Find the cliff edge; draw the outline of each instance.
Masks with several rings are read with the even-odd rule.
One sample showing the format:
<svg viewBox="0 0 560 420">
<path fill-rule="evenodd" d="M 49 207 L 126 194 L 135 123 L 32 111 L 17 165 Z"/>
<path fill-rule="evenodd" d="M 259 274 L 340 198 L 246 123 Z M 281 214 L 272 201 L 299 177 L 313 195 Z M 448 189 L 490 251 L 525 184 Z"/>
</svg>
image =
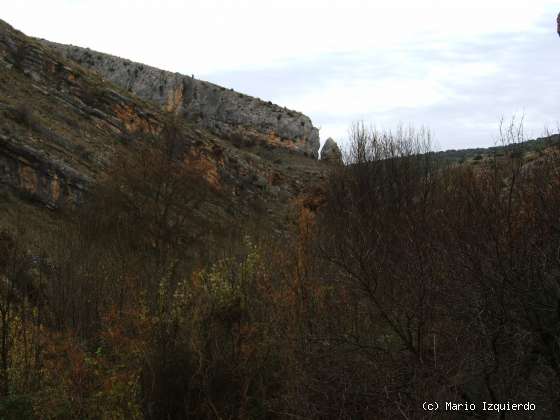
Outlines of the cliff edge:
<svg viewBox="0 0 560 420">
<path fill-rule="evenodd" d="M 105 79 L 136 95 L 142 99 L 155 102 L 165 110 L 177 114 L 206 128 L 223 138 L 246 137 L 257 143 L 292 150 L 317 159 L 320 144 L 318 129 L 314 127 L 309 117 L 295 111 L 204 81 L 180 74 L 166 71 L 118 57 L 75 46 L 60 44 L 40 39 L 41 43 L 59 52 L 62 56 L 98 73 Z"/>
</svg>

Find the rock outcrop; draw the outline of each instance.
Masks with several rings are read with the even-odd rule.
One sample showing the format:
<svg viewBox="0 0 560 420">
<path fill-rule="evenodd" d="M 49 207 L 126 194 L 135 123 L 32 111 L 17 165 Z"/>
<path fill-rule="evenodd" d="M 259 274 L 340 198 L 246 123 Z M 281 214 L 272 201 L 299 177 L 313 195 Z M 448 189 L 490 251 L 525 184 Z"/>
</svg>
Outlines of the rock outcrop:
<svg viewBox="0 0 560 420">
<path fill-rule="evenodd" d="M 173 112 L 199 124 L 224 138 L 235 136 L 247 136 L 256 142 L 261 142 L 277 147 L 291 149 L 317 159 L 319 147 L 319 134 L 309 118 L 302 114 L 220 86 L 188 76 L 169 72 L 121 58 L 83 48 L 39 40 L 44 44 L 57 51 L 66 58 L 95 71 L 106 79 L 146 100 L 155 102 L 167 111 Z"/>
<path fill-rule="evenodd" d="M 0 134 L 0 191 L 7 189 L 12 189 L 35 201 L 39 202 L 52 209 L 57 208 L 65 202 L 80 203 L 87 188 L 91 182 L 89 178 L 77 172 L 72 168 L 63 163 L 49 160 L 39 151 L 26 145 L 20 144 L 12 138 Z"/>
<path fill-rule="evenodd" d="M 216 119 L 222 129 L 239 130 L 234 138 L 217 135 L 203 124 L 198 125 L 180 117 L 174 118 L 156 103 L 146 100 L 107 80 L 91 69 L 61 55 L 44 43 L 28 37 L 0 20 L 0 199 L 17 205 L 23 200 L 51 208 L 87 201 L 89 190 L 101 179 L 110 180 L 112 171 L 121 160 L 131 162 L 139 157 L 139 152 L 163 142 L 172 142 L 173 158 L 180 161 L 207 182 L 208 193 L 216 197 L 215 209 L 228 217 L 250 217 L 255 214 L 266 213 L 281 227 L 285 221 L 282 215 L 289 210 L 291 200 L 307 191 L 310 185 L 321 182 L 324 175 L 324 165 L 303 155 L 306 149 L 312 155 L 317 155 L 307 138 L 300 142 L 288 140 L 281 141 L 302 153 L 284 153 L 282 149 L 268 147 L 278 134 L 270 133 L 266 135 L 253 126 L 230 125 Z M 266 137 L 266 147 L 240 147 L 232 140 L 241 138 L 243 145 L 256 140 L 250 133 Z M 171 110 L 182 116 L 187 111 L 180 95 Z M 241 102 L 253 101 L 257 114 L 264 109 L 256 99 L 236 94 Z M 313 135 L 316 131 L 305 116 L 294 113 L 294 119 L 300 119 Z M 177 86 L 189 87 L 183 76 L 176 75 Z M 233 107 L 233 99 L 220 100 Z M 200 101 L 200 107 L 209 102 L 205 99 Z M 212 85 L 201 82 L 205 89 Z"/>
<path fill-rule="evenodd" d="M 132 138 L 157 135 L 162 129 L 163 125 L 156 106 L 146 107 L 136 98 L 116 91 L 112 85 L 104 84 L 100 77 L 60 58 L 57 54 L 26 36 L 0 20 L 0 193 L 13 192 L 54 209 L 65 203 L 79 203 L 93 180 L 102 173 L 108 162 L 121 151 L 130 148 L 127 143 Z"/>
<path fill-rule="evenodd" d="M 332 164 L 342 164 L 342 154 L 336 142 L 332 138 L 328 138 L 322 148 L 321 153 L 320 160 Z"/>
</svg>

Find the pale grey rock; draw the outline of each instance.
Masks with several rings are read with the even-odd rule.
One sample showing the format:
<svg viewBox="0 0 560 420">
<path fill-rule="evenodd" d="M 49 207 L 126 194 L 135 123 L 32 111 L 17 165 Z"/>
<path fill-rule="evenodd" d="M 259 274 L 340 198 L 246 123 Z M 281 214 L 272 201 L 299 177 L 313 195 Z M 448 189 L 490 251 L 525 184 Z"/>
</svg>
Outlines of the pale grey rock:
<svg viewBox="0 0 560 420">
<path fill-rule="evenodd" d="M 323 146 L 321 150 L 321 155 L 320 160 L 329 163 L 333 163 L 338 164 L 342 163 L 342 154 L 336 142 L 332 138 L 328 138 Z"/>
<path fill-rule="evenodd" d="M 317 159 L 320 144 L 318 129 L 313 126 L 311 120 L 305 115 L 211 83 L 177 73 L 173 73 L 121 58 L 83 48 L 40 40 L 45 45 L 57 51 L 66 58 L 95 71 L 105 79 L 135 94 L 142 99 L 156 102 L 164 109 L 198 123 L 219 135 L 227 137 L 242 129 L 255 132 L 263 142 L 268 142 L 275 146 L 295 150 Z"/>
</svg>

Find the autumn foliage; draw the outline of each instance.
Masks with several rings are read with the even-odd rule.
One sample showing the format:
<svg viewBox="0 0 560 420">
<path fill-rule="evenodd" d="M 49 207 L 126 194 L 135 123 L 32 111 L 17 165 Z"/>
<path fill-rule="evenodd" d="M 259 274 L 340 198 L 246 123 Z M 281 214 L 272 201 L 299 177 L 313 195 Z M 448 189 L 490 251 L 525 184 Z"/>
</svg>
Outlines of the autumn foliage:
<svg viewBox="0 0 560 420">
<path fill-rule="evenodd" d="M 41 231 L 22 224 L 0 234 L 0 417 L 10 419 L 206 419 L 323 418 L 360 419 L 425 418 L 422 401 L 490 402 L 531 401 L 537 405 L 536 419 L 560 417 L 560 282 L 560 153 L 553 149 L 529 164 L 517 154 L 495 157 L 476 165 L 443 165 L 430 150 L 428 131 L 403 130 L 382 133 L 356 124 L 346 164 L 332 170 L 319 209 L 311 209 L 300 199 L 285 232 L 278 236 L 238 223 L 231 227 L 210 212 L 223 197 L 167 149 L 145 148 L 135 161 L 123 162 L 101 183 L 88 204 L 61 217 L 60 222 Z M 511 126 L 504 140 L 515 144 L 515 131 Z"/>
</svg>

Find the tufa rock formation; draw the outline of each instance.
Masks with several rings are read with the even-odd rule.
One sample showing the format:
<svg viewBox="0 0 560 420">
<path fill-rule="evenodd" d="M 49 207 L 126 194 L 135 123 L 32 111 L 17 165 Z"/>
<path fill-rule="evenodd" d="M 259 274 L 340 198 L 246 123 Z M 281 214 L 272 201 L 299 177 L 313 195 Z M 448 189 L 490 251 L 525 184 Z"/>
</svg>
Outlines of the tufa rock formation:
<svg viewBox="0 0 560 420">
<path fill-rule="evenodd" d="M 169 72 L 121 58 L 83 48 L 39 40 L 45 45 L 56 50 L 65 57 L 84 67 L 94 70 L 104 78 L 143 99 L 155 102 L 165 109 L 203 126 L 221 137 L 244 136 L 272 146 L 294 150 L 316 159 L 320 145 L 318 131 L 307 116 L 271 103 L 189 76 Z"/>
<path fill-rule="evenodd" d="M 342 155 L 340 150 L 336 142 L 332 138 L 328 138 L 323 146 L 321 150 L 321 155 L 320 160 L 327 163 L 336 164 L 342 164 Z"/>
</svg>

